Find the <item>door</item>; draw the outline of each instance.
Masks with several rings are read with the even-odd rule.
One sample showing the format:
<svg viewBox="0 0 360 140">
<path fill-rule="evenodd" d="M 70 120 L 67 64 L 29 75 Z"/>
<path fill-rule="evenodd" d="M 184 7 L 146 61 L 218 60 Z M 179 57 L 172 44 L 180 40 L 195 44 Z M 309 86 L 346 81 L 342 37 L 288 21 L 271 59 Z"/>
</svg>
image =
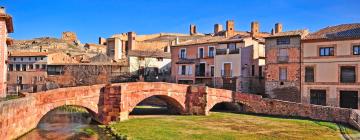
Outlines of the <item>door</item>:
<svg viewBox="0 0 360 140">
<path fill-rule="evenodd" d="M 347 108 L 358 109 L 358 92 L 356 91 L 340 91 L 340 107 L 343 108 Z"/>
<path fill-rule="evenodd" d="M 326 104 L 326 90 L 310 90 L 310 103 L 313 104 L 317 105 L 321 105 L 325 106 Z"/>
<path fill-rule="evenodd" d="M 224 63 L 224 67 L 223 72 L 224 70 L 223 75 L 223 76 L 230 77 L 231 75 L 231 63 Z"/>
</svg>

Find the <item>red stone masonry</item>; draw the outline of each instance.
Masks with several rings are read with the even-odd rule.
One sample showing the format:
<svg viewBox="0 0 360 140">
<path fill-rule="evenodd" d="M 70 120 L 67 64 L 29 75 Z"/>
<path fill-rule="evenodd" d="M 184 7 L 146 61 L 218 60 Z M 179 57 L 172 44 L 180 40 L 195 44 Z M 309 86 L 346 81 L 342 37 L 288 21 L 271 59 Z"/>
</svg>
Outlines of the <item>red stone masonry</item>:
<svg viewBox="0 0 360 140">
<path fill-rule="evenodd" d="M 319 120 L 348 123 L 360 130 L 360 112 L 356 110 L 324 106 L 311 105 L 270 99 L 263 98 L 257 95 L 235 92 L 227 90 L 210 88 L 203 86 L 194 86 L 168 83 L 154 82 L 150 83 L 142 82 L 135 82 L 133 83 L 125 83 L 109 85 L 99 85 L 59 89 L 43 92 L 28 94 L 22 98 L 0 102 L 0 138 L 5 139 L 14 139 L 35 128 L 44 115 L 53 109 L 65 105 L 74 105 L 86 108 L 93 116 L 97 121 L 107 124 L 112 121 L 120 121 L 127 120 L 129 114 L 137 104 L 149 97 L 155 96 L 159 97 L 169 104 L 171 110 L 183 115 L 207 115 L 209 111 L 216 103 L 227 102 L 239 103 L 243 105 L 243 111 L 253 113 L 287 116 L 296 116 Z"/>
</svg>

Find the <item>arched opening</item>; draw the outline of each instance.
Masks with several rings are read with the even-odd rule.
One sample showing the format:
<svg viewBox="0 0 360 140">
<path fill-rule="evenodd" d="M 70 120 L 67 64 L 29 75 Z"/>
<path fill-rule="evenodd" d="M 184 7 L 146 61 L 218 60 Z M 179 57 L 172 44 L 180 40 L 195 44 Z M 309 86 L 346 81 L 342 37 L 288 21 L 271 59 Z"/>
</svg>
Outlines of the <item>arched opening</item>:
<svg viewBox="0 0 360 140">
<path fill-rule="evenodd" d="M 184 109 L 180 103 L 175 99 L 171 97 L 163 95 L 155 95 L 147 98 L 138 103 L 132 110 L 129 115 L 131 116 L 129 117 L 139 117 L 155 115 L 181 115 L 184 110 Z"/>
<path fill-rule="evenodd" d="M 210 110 L 210 112 L 225 112 L 240 113 L 245 111 L 245 105 L 237 102 L 220 102 L 218 103 L 217 103 L 213 106 L 212 107 Z"/>
<path fill-rule="evenodd" d="M 42 117 L 38 123 L 36 128 L 31 131 L 20 138 L 25 140 L 30 139 L 97 139 L 103 137 L 107 138 L 105 131 L 98 127 L 99 123 L 96 122 L 94 118 L 96 113 L 87 108 L 79 106 L 67 105 L 63 105 L 65 106 L 60 106 L 53 109 L 48 112 Z"/>
</svg>

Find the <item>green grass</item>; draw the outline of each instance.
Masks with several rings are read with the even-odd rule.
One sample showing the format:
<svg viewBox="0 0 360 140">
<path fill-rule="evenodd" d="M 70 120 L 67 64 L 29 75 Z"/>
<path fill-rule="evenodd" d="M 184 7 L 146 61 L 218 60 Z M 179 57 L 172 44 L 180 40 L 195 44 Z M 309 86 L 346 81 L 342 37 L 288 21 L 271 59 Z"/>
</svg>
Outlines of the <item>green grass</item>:
<svg viewBox="0 0 360 140">
<path fill-rule="evenodd" d="M 193 139 L 206 140 L 233 140 L 242 139 L 246 140 L 261 139 L 267 140 L 290 139 L 296 140 L 301 139 L 315 139 L 324 140 L 341 139 L 341 133 L 338 125 L 333 123 L 310 120 L 278 118 L 274 117 L 227 113 L 212 113 L 208 116 L 173 116 L 149 118 L 135 118 L 127 121 L 114 123 L 109 126 L 113 132 L 137 140 L 151 140 L 184 139 L 189 140 Z M 359 132 L 344 126 L 346 134 L 355 135 L 359 134 Z"/>
</svg>

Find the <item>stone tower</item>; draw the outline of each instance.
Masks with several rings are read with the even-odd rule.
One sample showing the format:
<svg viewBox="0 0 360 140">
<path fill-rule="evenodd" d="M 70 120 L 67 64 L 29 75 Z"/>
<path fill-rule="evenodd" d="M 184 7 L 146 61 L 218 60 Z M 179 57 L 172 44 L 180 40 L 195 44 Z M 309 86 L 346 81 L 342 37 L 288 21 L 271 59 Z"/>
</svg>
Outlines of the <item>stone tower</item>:
<svg viewBox="0 0 360 140">
<path fill-rule="evenodd" d="M 196 25 L 192 24 L 190 26 L 190 35 L 194 35 L 197 34 L 197 29 Z"/>
<path fill-rule="evenodd" d="M 5 97 L 6 97 L 6 90 L 7 84 L 6 86 L 7 76 L 7 69 L 6 60 L 8 59 L 7 46 L 6 42 L 7 42 L 8 33 L 12 33 L 14 31 L 13 28 L 12 18 L 10 15 L 6 14 L 5 8 L 4 7 L 0 7 L 0 98 Z"/>
<path fill-rule="evenodd" d="M 226 23 L 226 36 L 229 37 L 234 36 L 235 35 L 235 31 L 234 22 L 233 20 L 227 20 Z"/>
<path fill-rule="evenodd" d="M 214 27 L 214 34 L 218 34 L 219 32 L 223 31 L 223 26 L 220 24 L 215 24 Z"/>
<path fill-rule="evenodd" d="M 136 47 L 136 33 L 134 32 L 128 32 L 128 50 L 131 50 L 136 49 L 137 45 Z"/>
<path fill-rule="evenodd" d="M 62 40 L 66 41 L 70 43 L 73 43 L 77 41 L 77 39 L 78 41 L 77 36 L 75 32 L 63 32 L 62 35 Z"/>
</svg>

